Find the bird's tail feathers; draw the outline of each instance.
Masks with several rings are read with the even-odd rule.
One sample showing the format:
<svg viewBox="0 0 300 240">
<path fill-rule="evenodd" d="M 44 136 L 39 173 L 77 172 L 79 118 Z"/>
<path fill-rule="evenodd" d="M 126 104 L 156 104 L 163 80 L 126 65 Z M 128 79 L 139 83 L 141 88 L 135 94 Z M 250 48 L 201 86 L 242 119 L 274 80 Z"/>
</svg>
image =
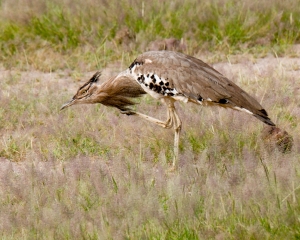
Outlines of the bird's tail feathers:
<svg viewBox="0 0 300 240">
<path fill-rule="evenodd" d="M 252 115 L 261 121 L 268 125 L 272 126 L 276 126 L 271 120 L 268 116 L 268 114 L 265 109 L 258 110 L 252 111 L 254 110 L 250 110 L 242 107 L 233 106 L 235 107 L 229 106 L 232 108 L 236 110 L 242 111 Z"/>
<path fill-rule="evenodd" d="M 266 113 L 265 109 L 263 109 L 259 110 L 259 113 L 257 114 L 254 113 L 253 115 L 260 120 L 266 124 L 271 126 L 275 126 L 275 125 L 268 116 L 267 111 Z"/>
</svg>

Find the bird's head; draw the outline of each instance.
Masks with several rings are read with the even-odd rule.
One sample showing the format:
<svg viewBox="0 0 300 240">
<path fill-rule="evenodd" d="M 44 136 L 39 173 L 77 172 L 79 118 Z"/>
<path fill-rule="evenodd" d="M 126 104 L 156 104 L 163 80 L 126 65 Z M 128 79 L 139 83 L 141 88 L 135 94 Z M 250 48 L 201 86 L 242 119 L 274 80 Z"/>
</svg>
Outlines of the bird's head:
<svg viewBox="0 0 300 240">
<path fill-rule="evenodd" d="M 91 79 L 78 89 L 77 93 L 75 94 L 71 100 L 63 105 L 62 106 L 60 110 L 62 110 L 66 108 L 76 104 L 80 104 L 95 103 L 96 101 L 97 94 L 97 90 L 99 87 L 100 86 L 96 83 L 98 82 L 101 75 L 101 72 L 96 72 Z"/>
</svg>

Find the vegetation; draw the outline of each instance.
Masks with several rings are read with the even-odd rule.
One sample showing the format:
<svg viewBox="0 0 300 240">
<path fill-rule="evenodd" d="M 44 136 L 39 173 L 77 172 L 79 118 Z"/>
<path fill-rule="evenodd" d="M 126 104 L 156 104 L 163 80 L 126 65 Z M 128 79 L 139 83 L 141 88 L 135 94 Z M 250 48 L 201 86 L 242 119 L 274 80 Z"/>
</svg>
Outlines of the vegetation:
<svg viewBox="0 0 300 240">
<path fill-rule="evenodd" d="M 290 47 L 300 42 L 300 1 L 237 1 L 233 0 L 195 1 L 108 1 L 78 0 L 72 1 L 0 0 L 0 187 L 0 239 L 300 239 L 300 142 L 299 107 L 300 97 L 299 58 L 289 59 L 285 56 L 295 56 Z M 59 107 L 72 97 L 79 85 L 78 81 L 89 78 L 95 70 L 104 69 L 103 78 L 125 68 L 137 54 L 146 50 L 152 40 L 170 38 L 182 39 L 186 46 L 185 52 L 205 59 L 212 63 L 224 61 L 213 66 L 259 100 L 267 110 L 272 120 L 294 136 L 294 146 L 291 152 L 283 154 L 271 145 L 266 144 L 260 136 L 264 126 L 255 118 L 243 113 L 220 109 L 202 108 L 193 104 L 177 105 L 184 124 L 180 146 L 180 171 L 168 172 L 169 164 L 172 160 L 173 132 L 155 126 L 134 117 L 121 115 L 115 110 L 99 105 L 74 107 L 60 113 Z M 138 106 L 140 111 L 161 119 L 165 119 L 165 109 L 156 101 L 146 95 Z"/>
<path fill-rule="evenodd" d="M 11 1 L 1 0 L 0 17 L 0 59 L 6 67 L 28 68 L 28 66 L 47 71 L 66 68 L 77 69 L 80 65 L 86 70 L 101 68 L 113 60 L 120 59 L 120 56 L 131 59 L 137 52 L 144 51 L 149 42 L 157 39 L 173 37 L 184 41 L 187 46 L 187 52 L 193 55 L 201 51 L 221 51 L 226 53 L 253 52 L 263 54 L 274 52 L 278 55 L 286 52 L 290 44 L 299 43 L 300 39 L 300 14 L 299 1 L 282 1 L 278 0 L 270 2 L 266 0 L 260 1 L 246 1 L 226 0 L 204 1 L 188 0 L 183 5 L 182 1 L 110 1 L 78 0 L 74 1 L 40 0 Z"/>
</svg>

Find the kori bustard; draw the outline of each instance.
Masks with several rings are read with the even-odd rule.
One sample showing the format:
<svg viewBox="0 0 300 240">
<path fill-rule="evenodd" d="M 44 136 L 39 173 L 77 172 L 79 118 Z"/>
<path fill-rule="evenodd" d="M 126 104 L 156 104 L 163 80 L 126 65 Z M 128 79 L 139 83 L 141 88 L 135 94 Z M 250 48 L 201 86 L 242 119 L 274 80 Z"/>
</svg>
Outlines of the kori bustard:
<svg viewBox="0 0 300 240">
<path fill-rule="evenodd" d="M 176 112 L 174 101 L 190 102 L 201 105 L 207 106 L 216 105 L 227 108 L 243 111 L 254 116 L 266 124 L 276 126 L 270 119 L 265 109 L 252 97 L 235 84 L 213 68 L 199 59 L 181 53 L 169 51 L 150 51 L 139 55 L 126 70 L 113 77 L 101 84 L 99 82 L 100 72 L 95 73 L 93 77 L 80 88 L 71 100 L 62 106 L 61 109 L 77 104 L 100 103 L 104 105 L 118 108 L 122 114 L 133 115 L 143 118 L 164 128 L 172 128 L 175 130 L 173 167 L 176 168 L 178 159 L 179 149 L 179 138 L 181 127 L 181 121 Z M 131 98 L 139 97 L 146 93 L 163 102 L 167 108 L 167 120 L 163 121 L 130 109 L 130 106 L 135 104 Z"/>
</svg>

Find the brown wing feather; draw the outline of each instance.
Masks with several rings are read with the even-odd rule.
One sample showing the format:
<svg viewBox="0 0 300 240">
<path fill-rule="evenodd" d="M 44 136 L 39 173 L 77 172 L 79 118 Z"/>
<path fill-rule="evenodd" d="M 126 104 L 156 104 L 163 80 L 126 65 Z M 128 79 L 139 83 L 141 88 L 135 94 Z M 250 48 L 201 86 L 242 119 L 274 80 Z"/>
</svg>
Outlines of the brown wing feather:
<svg viewBox="0 0 300 240">
<path fill-rule="evenodd" d="M 192 100 L 197 101 L 200 95 L 204 99 L 211 99 L 211 101 L 224 107 L 237 107 L 246 109 L 253 113 L 257 117 L 268 124 L 273 125 L 266 112 L 260 104 L 256 100 L 235 84 L 209 65 L 198 59 L 181 53 L 166 51 L 153 51 L 144 53 L 138 57 L 135 61 L 141 63 L 141 65 L 137 66 L 136 71 L 143 74 L 154 73 L 168 80 L 170 84 L 170 87 L 174 88 L 180 93 Z M 221 104 L 225 99 L 229 101 L 225 104 Z"/>
</svg>

